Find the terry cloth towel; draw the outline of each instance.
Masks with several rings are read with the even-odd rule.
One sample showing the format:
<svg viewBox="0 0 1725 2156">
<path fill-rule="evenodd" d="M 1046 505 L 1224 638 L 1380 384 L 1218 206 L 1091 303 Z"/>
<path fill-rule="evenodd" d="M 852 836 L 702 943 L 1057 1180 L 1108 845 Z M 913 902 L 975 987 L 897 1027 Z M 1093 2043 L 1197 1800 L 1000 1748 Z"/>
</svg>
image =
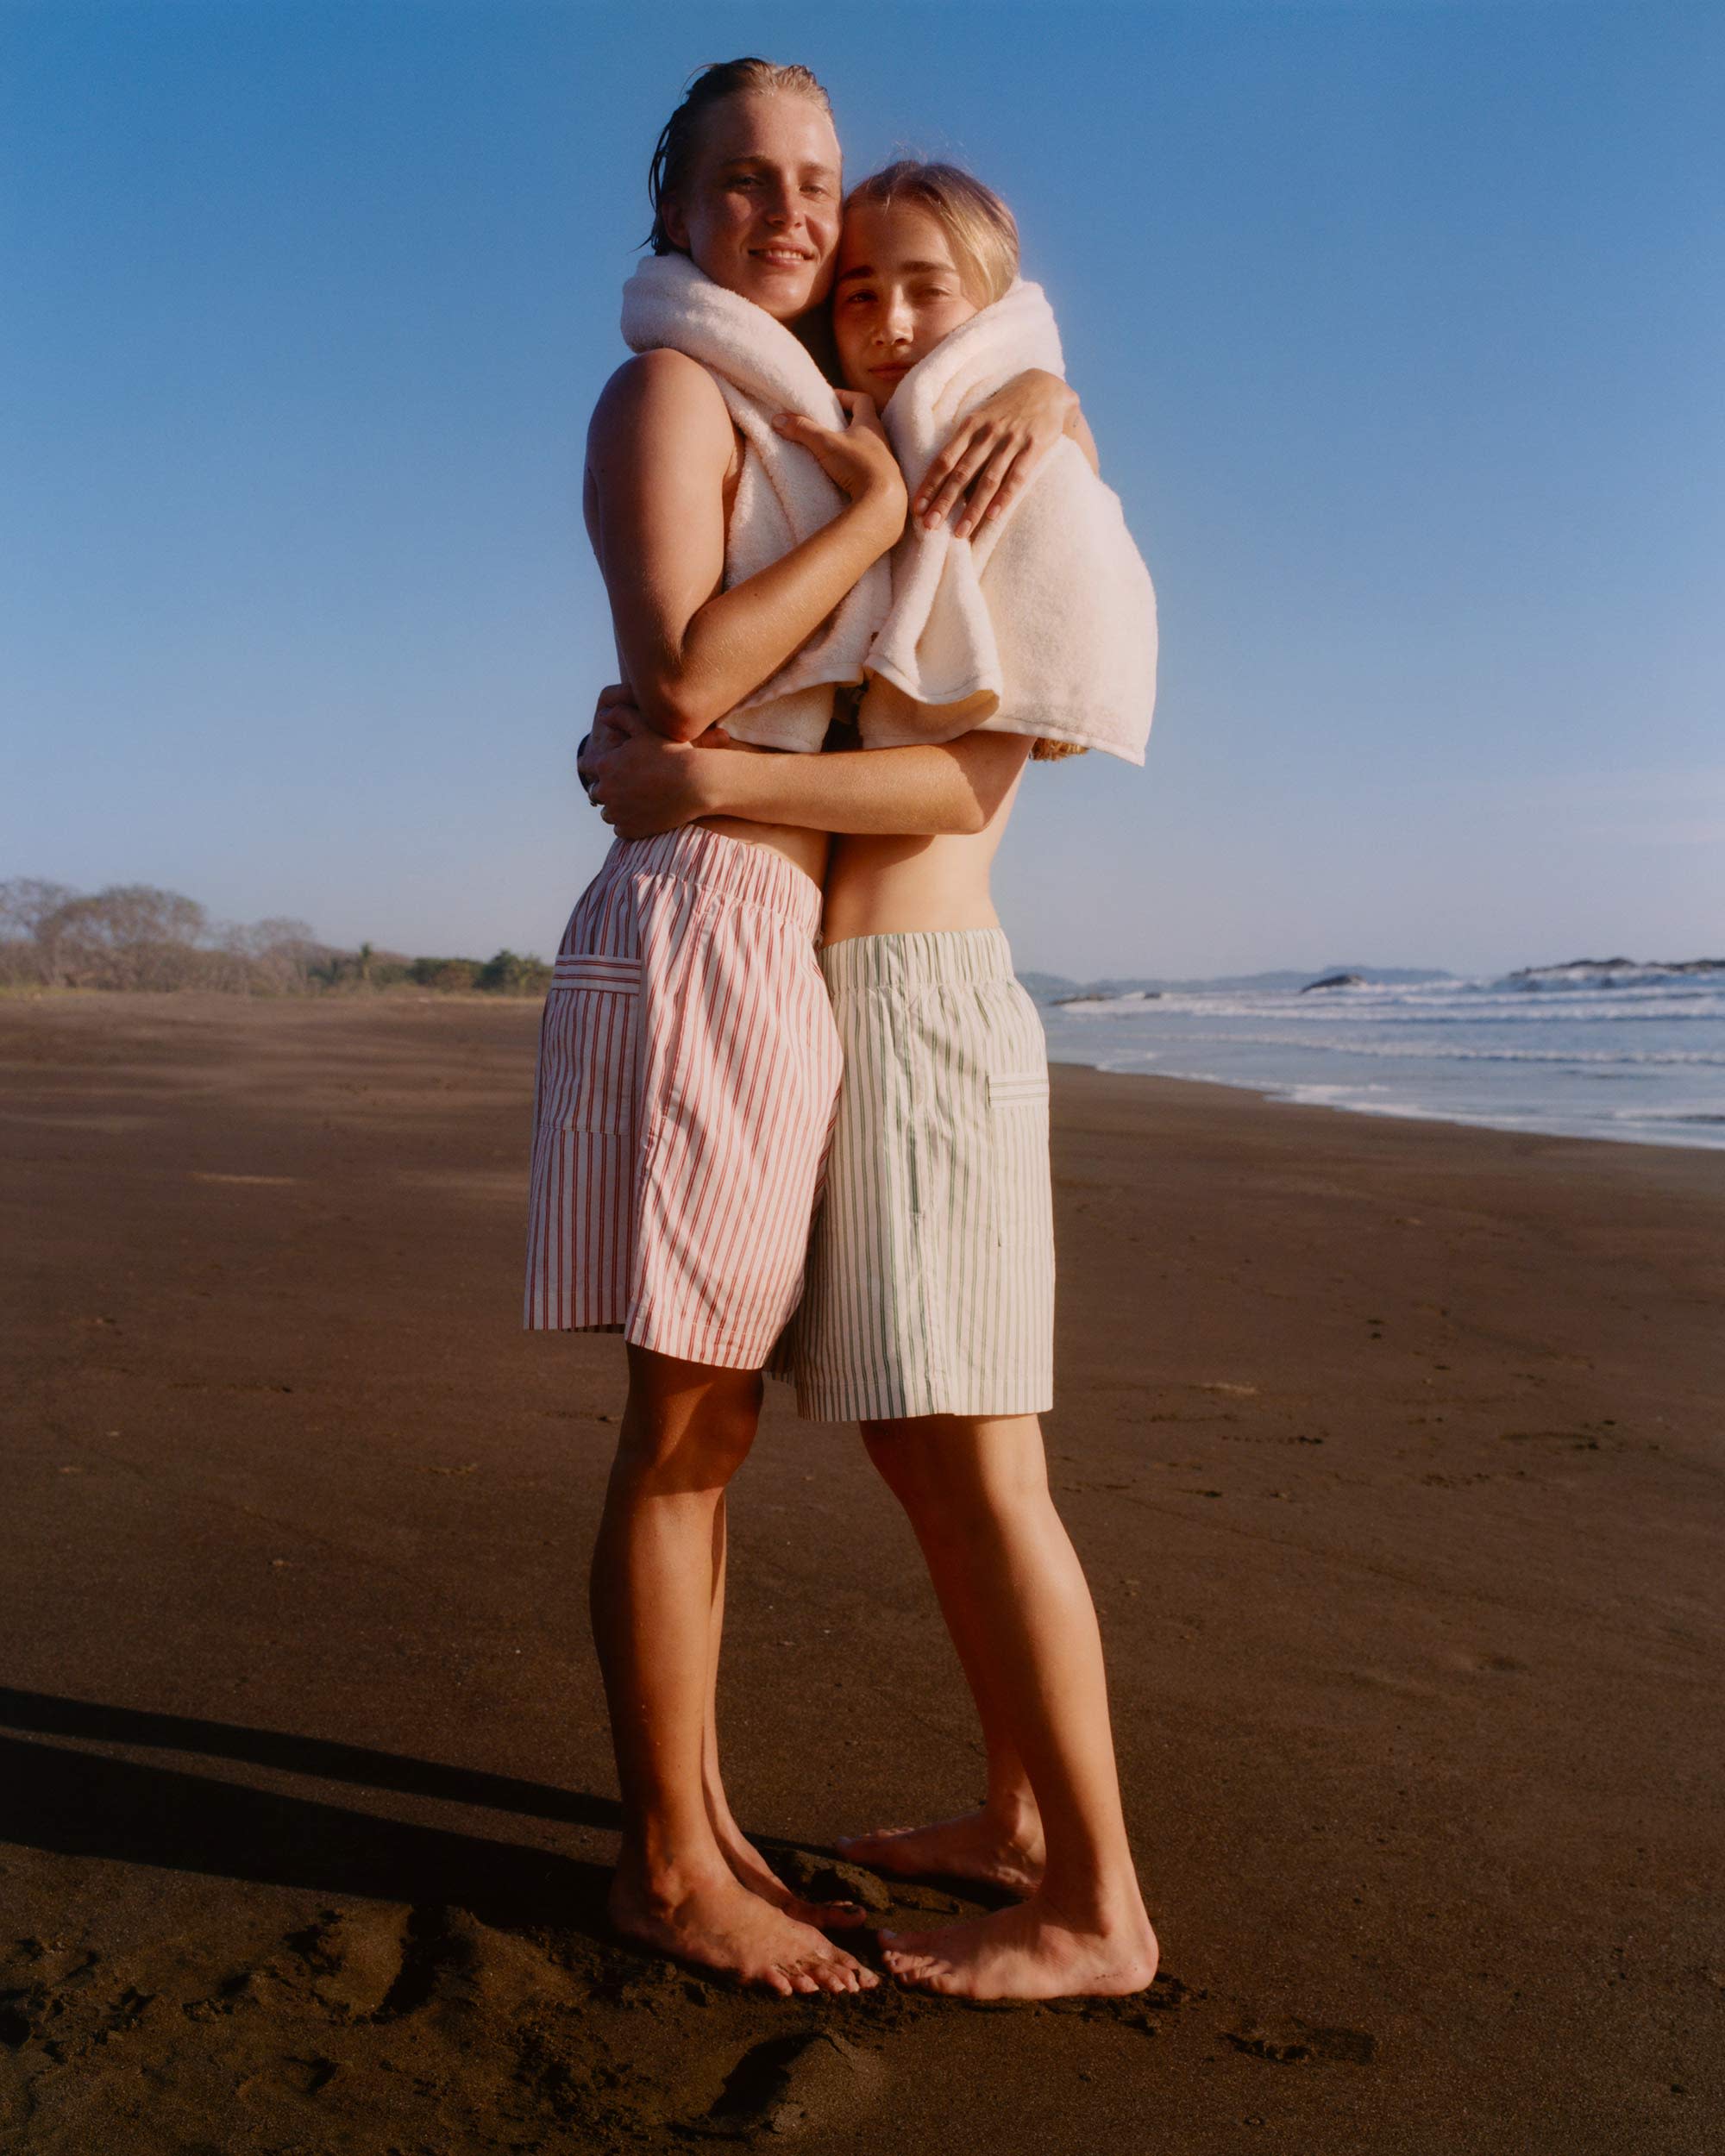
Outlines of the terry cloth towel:
<svg viewBox="0 0 1725 2156">
<path fill-rule="evenodd" d="M 746 446 L 729 524 L 724 576 L 727 589 L 761 571 L 833 520 L 846 498 L 808 451 L 776 434 L 770 422 L 780 411 L 793 411 L 827 428 L 842 429 L 848 423 L 842 405 L 812 355 L 790 330 L 755 304 L 712 281 L 686 255 L 670 254 L 643 260 L 624 285 L 621 331 L 632 350 L 672 348 L 699 361 L 713 377 Z M 888 610 L 891 574 L 884 557 L 875 562 L 786 665 L 725 718 L 726 732 L 750 744 L 809 753 L 820 749 L 832 716 L 835 685 L 862 682 L 863 657 Z"/>
<path fill-rule="evenodd" d="M 1149 573 L 1127 530 L 1119 498 L 1095 476 L 1076 443 L 1063 440 L 1050 452 L 1026 489 L 1003 514 L 964 542 L 913 523 L 891 556 L 892 607 L 870 649 L 858 724 L 864 747 L 946 741 L 980 725 L 1098 749 L 1142 765 L 1155 701 L 1157 606 Z M 956 329 L 902 378 L 882 417 L 912 494 L 957 421 L 980 401 L 1030 367 L 1064 374 L 1057 325 L 1040 286 L 1019 279 L 1005 296 Z"/>
</svg>

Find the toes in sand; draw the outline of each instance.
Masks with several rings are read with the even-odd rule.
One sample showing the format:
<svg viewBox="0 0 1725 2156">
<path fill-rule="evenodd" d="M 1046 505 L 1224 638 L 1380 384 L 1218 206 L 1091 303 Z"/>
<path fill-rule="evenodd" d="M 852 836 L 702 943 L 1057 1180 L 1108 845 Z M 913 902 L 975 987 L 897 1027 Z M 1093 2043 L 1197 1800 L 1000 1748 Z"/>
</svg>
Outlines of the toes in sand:
<svg viewBox="0 0 1725 2156">
<path fill-rule="evenodd" d="M 792 1917 L 727 1876 L 677 1890 L 652 1891 L 619 1878 L 612 1888 L 609 1907 L 612 1925 L 628 1940 L 689 1964 L 728 1975 L 739 1984 L 760 1985 L 781 1994 L 856 1991 L 875 1987 L 879 1977 L 815 1928 Z"/>
</svg>

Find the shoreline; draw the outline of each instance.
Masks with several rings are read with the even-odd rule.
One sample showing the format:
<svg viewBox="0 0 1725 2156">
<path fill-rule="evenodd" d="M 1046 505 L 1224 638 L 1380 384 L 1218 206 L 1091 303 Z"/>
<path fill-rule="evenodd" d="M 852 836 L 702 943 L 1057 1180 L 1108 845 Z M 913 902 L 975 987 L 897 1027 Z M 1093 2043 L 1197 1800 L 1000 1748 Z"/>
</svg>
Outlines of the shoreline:
<svg viewBox="0 0 1725 2156">
<path fill-rule="evenodd" d="M 1192 1076 L 1170 1070 L 1126 1070 L 1051 1055 L 1050 1066 L 1092 1070 L 1108 1076 L 1129 1080 L 1142 1078 L 1250 1094 L 1268 1103 L 1352 1117 L 1408 1123 L 1434 1123 L 1462 1130 L 1510 1137 L 1544 1138 L 1583 1144 L 1623 1145 L 1702 1153 L 1725 1153 L 1725 1131 L 1718 1139 L 1635 1133 L 1609 1134 L 1595 1131 L 1579 1131 L 1432 1110 L 1371 1106 L 1346 1102 L 1301 1100 L 1295 1092 L 1249 1080 Z M 1707 1119 L 1725 1126 L 1725 1114 Z"/>
</svg>

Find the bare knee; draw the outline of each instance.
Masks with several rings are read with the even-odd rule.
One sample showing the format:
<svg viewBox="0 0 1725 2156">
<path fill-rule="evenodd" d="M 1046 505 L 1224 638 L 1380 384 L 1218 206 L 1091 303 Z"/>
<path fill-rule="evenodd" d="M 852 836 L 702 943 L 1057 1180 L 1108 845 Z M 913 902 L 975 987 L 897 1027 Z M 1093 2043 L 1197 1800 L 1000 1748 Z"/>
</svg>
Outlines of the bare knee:
<svg viewBox="0 0 1725 2156">
<path fill-rule="evenodd" d="M 947 1540 L 974 1533 L 988 1521 L 1028 1507 L 1044 1507 L 1050 1502 L 1039 1425 L 1034 1417 L 982 1418 L 941 1416 L 862 1425 L 863 1439 L 871 1459 L 923 1538 Z"/>
<path fill-rule="evenodd" d="M 759 1373 L 715 1370 L 651 1357 L 645 1370 L 631 1355 L 631 1381 L 619 1436 L 616 1464 L 621 1472 L 663 1490 L 722 1490 L 746 1458 L 756 1432 L 763 1389 Z"/>
</svg>

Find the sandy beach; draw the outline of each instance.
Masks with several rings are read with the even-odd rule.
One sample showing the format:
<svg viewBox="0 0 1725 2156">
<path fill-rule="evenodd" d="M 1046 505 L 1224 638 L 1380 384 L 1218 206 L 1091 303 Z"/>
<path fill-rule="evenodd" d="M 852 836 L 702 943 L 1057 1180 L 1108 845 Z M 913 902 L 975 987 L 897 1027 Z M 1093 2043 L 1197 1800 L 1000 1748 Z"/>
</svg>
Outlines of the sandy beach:
<svg viewBox="0 0 1725 2156">
<path fill-rule="evenodd" d="M 900 1994 L 787 2003 L 739 1994 L 609 1942 L 601 1903 L 617 1815 L 584 1576 L 623 1387 L 616 1340 L 518 1329 L 535 1006 L 478 998 L 285 1001 L 88 995 L 0 1001 L 0 1188 L 7 1242 L 0 1562 L 8 1621 L 0 1769 L 0 2146 L 52 2156 L 434 2156 L 781 2142 L 837 2156 L 916 2147 L 954 2155 L 1702 2156 L 1725 2143 L 1721 1467 L 1725 1456 L 1725 1156 L 1353 1117 L 1212 1087 L 1056 1069 L 1059 1407 L 1046 1427 L 1057 1489 L 1103 1614 L 1127 1805 L 1164 1960 L 1153 1991 L 1129 2002 L 981 2009 Z M 787 1864 L 818 1880 L 833 1836 L 960 1808 L 980 1787 L 980 1746 L 914 1545 L 850 1431 L 800 1426 L 781 1388 L 735 1493 L 723 1741 L 737 1814 Z M 913 1923 L 959 1896 L 852 1881 Z"/>
</svg>

